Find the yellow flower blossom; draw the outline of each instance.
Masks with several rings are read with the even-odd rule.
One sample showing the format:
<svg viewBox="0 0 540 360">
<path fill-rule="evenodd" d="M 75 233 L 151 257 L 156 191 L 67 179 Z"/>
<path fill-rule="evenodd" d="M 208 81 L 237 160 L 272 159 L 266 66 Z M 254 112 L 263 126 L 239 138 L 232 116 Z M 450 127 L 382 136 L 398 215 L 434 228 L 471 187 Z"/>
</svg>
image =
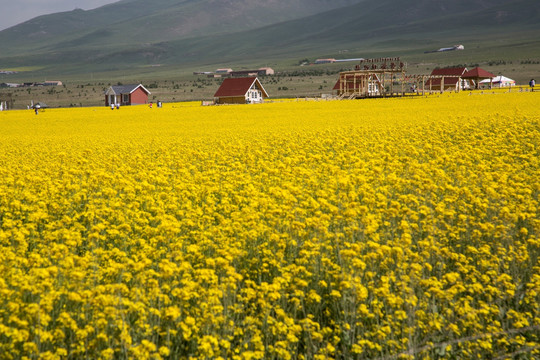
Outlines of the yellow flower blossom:
<svg viewBox="0 0 540 360">
<path fill-rule="evenodd" d="M 538 355 L 540 316 L 540 122 L 537 93 L 500 92 L 388 99 L 378 101 L 304 102 L 286 101 L 247 107 L 202 107 L 184 103 L 150 112 L 140 107 L 127 107 L 116 113 L 103 108 L 49 109 L 36 118 L 23 111 L 0 112 L 0 353 L 16 358 L 177 358 L 204 359 L 491 358 L 515 354 L 531 359 Z"/>
</svg>

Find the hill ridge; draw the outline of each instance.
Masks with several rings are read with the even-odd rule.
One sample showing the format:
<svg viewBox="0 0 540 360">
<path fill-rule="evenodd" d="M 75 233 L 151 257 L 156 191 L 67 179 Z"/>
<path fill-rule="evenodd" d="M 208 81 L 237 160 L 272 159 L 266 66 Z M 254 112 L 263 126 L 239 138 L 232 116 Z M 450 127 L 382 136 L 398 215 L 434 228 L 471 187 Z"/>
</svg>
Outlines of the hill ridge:
<svg viewBox="0 0 540 360">
<path fill-rule="evenodd" d="M 340 3 L 349 5 L 279 22 L 279 14 L 272 15 L 272 22 L 259 26 L 252 19 L 248 30 L 240 29 L 221 32 L 211 27 L 187 30 L 181 36 L 171 35 L 171 24 L 166 22 L 164 12 L 181 4 L 185 17 L 192 9 L 194 22 L 205 16 L 207 22 L 216 21 L 212 15 L 200 11 L 213 4 L 246 4 L 247 0 L 187 0 L 183 1 L 159 0 L 159 4 L 171 6 L 156 8 L 146 15 L 138 8 L 136 17 L 124 15 L 115 18 L 111 10 L 124 8 L 146 2 L 142 0 L 124 0 L 94 10 L 100 13 L 105 9 L 106 16 L 99 20 L 99 24 L 107 22 L 106 17 L 112 16 L 116 21 L 108 26 L 94 26 L 86 30 L 56 37 L 51 41 L 26 40 L 16 45 L 6 39 L 13 33 L 23 37 L 24 26 L 0 32 L 0 42 L 15 47 L 0 56 L 1 62 L 31 65 L 43 63 L 59 66 L 66 64 L 81 68 L 90 64 L 111 69 L 157 63 L 173 64 L 220 63 L 248 58 L 257 59 L 302 56 L 309 54 L 331 55 L 342 49 L 380 53 L 396 54 L 401 51 L 416 51 L 420 53 L 438 46 L 451 45 L 467 41 L 482 45 L 483 40 L 495 44 L 505 36 L 509 43 L 528 42 L 537 47 L 531 39 L 540 34 L 540 3 L 536 0 L 457 0 L 450 2 L 439 0 L 418 0 L 405 6 L 398 0 L 381 0 L 377 2 L 362 0 L 344 0 Z M 257 15 L 262 9 L 255 4 L 229 17 L 234 25 L 235 20 Z M 51 19 L 64 16 L 64 22 L 76 21 L 86 10 L 51 15 Z M 122 41 L 122 34 L 131 25 L 148 35 L 136 33 L 135 41 Z M 275 8 L 285 2 L 281 0 L 265 1 Z M 302 6 L 308 0 L 297 0 L 291 6 Z M 317 0 L 322 7 L 326 0 Z M 155 19 L 160 16 L 164 19 L 161 23 Z M 240 8 L 230 8 L 226 10 L 233 12 Z M 188 25 L 177 23 L 179 27 Z"/>
</svg>

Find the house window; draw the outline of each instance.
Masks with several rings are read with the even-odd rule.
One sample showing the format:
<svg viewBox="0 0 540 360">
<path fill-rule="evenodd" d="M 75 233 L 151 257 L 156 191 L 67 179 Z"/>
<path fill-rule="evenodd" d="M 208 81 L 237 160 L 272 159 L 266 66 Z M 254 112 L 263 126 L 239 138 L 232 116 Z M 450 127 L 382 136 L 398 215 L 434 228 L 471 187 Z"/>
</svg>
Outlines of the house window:
<svg viewBox="0 0 540 360">
<path fill-rule="evenodd" d="M 123 97 L 123 103 L 129 103 L 129 94 L 123 94 L 122 99 Z"/>
</svg>

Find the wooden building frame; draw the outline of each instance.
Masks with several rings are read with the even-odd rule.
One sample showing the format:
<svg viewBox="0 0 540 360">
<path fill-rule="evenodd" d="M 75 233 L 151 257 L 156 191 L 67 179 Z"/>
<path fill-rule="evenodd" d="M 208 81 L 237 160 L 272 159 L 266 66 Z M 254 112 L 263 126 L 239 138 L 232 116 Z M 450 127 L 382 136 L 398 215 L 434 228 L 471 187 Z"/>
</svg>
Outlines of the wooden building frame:
<svg viewBox="0 0 540 360">
<path fill-rule="evenodd" d="M 411 93 L 419 95 L 424 95 L 427 93 L 442 93 L 449 91 L 453 91 L 445 87 L 445 79 L 450 83 L 456 83 L 461 84 L 464 80 L 461 76 L 449 75 L 406 75 L 404 69 L 397 69 L 393 70 L 383 69 L 377 70 L 361 70 L 341 72 L 338 82 L 334 89 L 337 90 L 339 99 L 355 99 L 373 97 L 387 97 L 404 96 Z M 440 83 L 435 90 L 432 85 L 435 78 Z M 406 84 L 412 85 L 411 89 L 405 89 Z M 461 85 L 457 87 L 457 92 L 461 91 Z M 372 90 L 377 86 L 377 91 Z"/>
<path fill-rule="evenodd" d="M 434 93 L 449 91 L 459 92 L 470 88 L 470 79 L 464 75 L 469 73 L 466 68 L 452 68 L 436 69 L 429 75 L 406 75 L 406 65 L 398 58 L 363 59 L 353 70 L 340 73 L 339 78 L 333 90 L 337 91 L 338 99 L 350 99 L 374 97 L 388 97 Z"/>
<path fill-rule="evenodd" d="M 373 97 L 378 97 L 397 96 L 399 92 L 404 93 L 402 78 L 403 79 L 406 71 L 402 68 L 397 69 L 369 69 L 341 72 L 337 85 L 338 95 L 340 99 L 351 99 Z M 396 80 L 398 84 L 397 86 L 401 85 L 401 89 L 395 87 Z"/>
</svg>

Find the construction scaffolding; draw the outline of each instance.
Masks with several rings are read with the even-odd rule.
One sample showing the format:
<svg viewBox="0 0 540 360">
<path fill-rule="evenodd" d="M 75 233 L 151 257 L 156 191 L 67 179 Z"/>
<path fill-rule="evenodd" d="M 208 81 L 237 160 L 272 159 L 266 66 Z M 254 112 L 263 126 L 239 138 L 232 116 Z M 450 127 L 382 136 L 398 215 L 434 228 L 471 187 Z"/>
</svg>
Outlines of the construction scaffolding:
<svg viewBox="0 0 540 360">
<path fill-rule="evenodd" d="M 334 88 L 339 99 L 354 99 L 374 97 L 388 97 L 418 95 L 424 95 L 427 93 L 443 93 L 446 91 L 454 91 L 458 92 L 465 89 L 470 88 L 469 80 L 464 78 L 460 75 L 406 75 L 406 65 L 398 58 L 381 58 L 377 59 L 365 59 L 355 66 L 355 70 L 340 72 L 339 79 Z"/>
<path fill-rule="evenodd" d="M 388 70 L 360 70 L 344 72 L 340 72 L 338 95 L 341 99 L 351 99 L 371 97 L 380 97 L 397 96 L 399 92 L 404 93 L 403 84 L 400 80 L 404 75 L 404 70 Z"/>
<path fill-rule="evenodd" d="M 417 95 L 422 95 L 436 93 L 443 93 L 446 91 L 454 91 L 458 92 L 464 88 L 463 80 L 460 76 L 444 75 L 445 76 L 433 75 L 406 75 L 404 69 L 387 70 L 389 69 L 381 70 L 361 70 L 341 72 L 338 82 L 334 89 L 337 90 L 338 99 L 357 99 L 373 97 L 391 97 Z"/>
<path fill-rule="evenodd" d="M 356 65 L 355 70 L 349 71 L 341 72 L 338 82 L 335 88 L 338 92 L 339 99 L 351 99 L 373 97 L 383 97 L 394 96 L 404 93 L 403 82 L 401 81 L 405 75 L 405 64 L 398 58 L 381 58 L 379 59 L 368 59 L 361 61 L 359 65 Z"/>
</svg>

